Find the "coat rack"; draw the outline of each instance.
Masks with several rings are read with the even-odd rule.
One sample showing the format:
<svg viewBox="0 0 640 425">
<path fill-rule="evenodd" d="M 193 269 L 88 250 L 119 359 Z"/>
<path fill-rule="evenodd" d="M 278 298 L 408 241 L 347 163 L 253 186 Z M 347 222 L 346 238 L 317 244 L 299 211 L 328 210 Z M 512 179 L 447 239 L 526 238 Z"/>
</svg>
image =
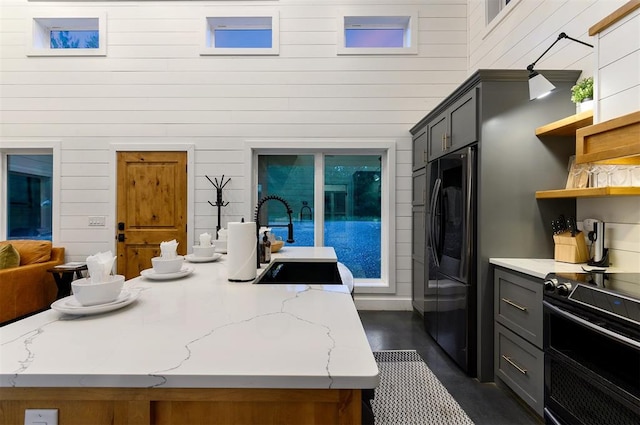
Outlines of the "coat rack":
<svg viewBox="0 0 640 425">
<path fill-rule="evenodd" d="M 231 179 L 229 177 L 225 182 L 223 174 L 219 182 L 217 178 L 212 181 L 209 177 L 205 175 L 205 176 L 209 181 L 216 189 L 216 202 L 214 203 L 208 201 L 209 204 L 214 207 L 217 207 L 218 211 L 218 221 L 216 229 L 216 240 L 218 236 L 218 232 L 221 228 L 221 208 L 227 206 L 230 202 L 222 202 L 222 191 L 224 187 L 228 184 Z"/>
</svg>

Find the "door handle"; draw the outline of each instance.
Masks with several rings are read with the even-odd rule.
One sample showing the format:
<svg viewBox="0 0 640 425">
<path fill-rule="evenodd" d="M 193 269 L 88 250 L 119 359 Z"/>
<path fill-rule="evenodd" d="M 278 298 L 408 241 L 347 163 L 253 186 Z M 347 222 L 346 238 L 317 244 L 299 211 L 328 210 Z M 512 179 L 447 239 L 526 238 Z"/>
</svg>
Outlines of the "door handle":
<svg viewBox="0 0 640 425">
<path fill-rule="evenodd" d="M 124 234 L 121 233 L 117 235 L 117 238 L 118 242 L 124 242 L 125 240 L 126 239 Z"/>
</svg>

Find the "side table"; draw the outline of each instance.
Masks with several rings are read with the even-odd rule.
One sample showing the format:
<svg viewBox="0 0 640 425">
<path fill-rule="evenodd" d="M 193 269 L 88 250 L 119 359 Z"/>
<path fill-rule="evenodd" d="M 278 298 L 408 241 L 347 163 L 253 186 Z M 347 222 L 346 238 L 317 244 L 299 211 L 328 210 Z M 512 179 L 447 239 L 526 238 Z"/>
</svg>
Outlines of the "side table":
<svg viewBox="0 0 640 425">
<path fill-rule="evenodd" d="M 57 296 L 58 300 L 71 294 L 71 283 L 74 279 L 74 277 L 81 278 L 83 277 L 82 271 L 87 270 L 87 265 L 84 263 L 66 263 L 47 270 L 47 272 L 52 273 L 58 289 Z"/>
</svg>

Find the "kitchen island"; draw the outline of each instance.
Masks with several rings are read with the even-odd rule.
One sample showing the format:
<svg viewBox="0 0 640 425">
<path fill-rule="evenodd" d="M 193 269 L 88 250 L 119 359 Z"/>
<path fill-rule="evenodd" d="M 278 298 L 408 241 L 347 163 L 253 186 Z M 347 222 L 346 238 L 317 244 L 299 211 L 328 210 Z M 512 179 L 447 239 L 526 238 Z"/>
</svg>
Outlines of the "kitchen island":
<svg viewBox="0 0 640 425">
<path fill-rule="evenodd" d="M 126 281 L 125 289 L 138 298 L 130 305 L 107 313 L 83 316 L 66 314 L 50 310 L 0 328 L 0 423 L 24 423 L 24 408 L 58 408 L 60 424 L 134 423 L 138 424 L 199 423 L 320 423 L 359 424 L 361 412 L 361 390 L 375 388 L 378 383 L 378 369 L 348 289 L 345 285 L 266 284 L 232 283 L 227 280 L 226 255 L 217 261 L 209 263 L 184 263 L 194 271 L 189 275 L 176 280 L 151 280 L 141 277 Z M 305 257 L 312 261 L 331 254 L 326 248 L 318 251 L 287 247 L 280 256 Z"/>
</svg>

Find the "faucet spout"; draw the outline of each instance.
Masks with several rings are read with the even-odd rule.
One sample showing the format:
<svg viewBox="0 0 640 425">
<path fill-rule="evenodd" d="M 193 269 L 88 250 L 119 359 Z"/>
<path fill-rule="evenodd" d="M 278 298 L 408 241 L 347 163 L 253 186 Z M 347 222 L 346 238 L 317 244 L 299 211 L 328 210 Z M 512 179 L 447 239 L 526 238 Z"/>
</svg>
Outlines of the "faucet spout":
<svg viewBox="0 0 640 425">
<path fill-rule="evenodd" d="M 288 232 L 287 243 L 294 243 L 293 230 L 292 216 L 293 212 L 289 204 L 286 200 L 281 197 L 274 195 L 270 195 L 260 199 L 257 204 L 255 213 L 256 233 L 256 241 L 258 245 L 258 251 L 260 243 L 259 236 L 259 231 L 261 226 L 260 221 L 260 211 L 262 207 L 267 201 L 276 200 L 280 202 L 285 206 L 287 213 L 289 221 L 288 225 L 271 225 L 267 223 L 266 226 L 277 227 L 288 227 Z M 257 257 L 258 269 L 260 266 L 259 255 Z"/>
</svg>

